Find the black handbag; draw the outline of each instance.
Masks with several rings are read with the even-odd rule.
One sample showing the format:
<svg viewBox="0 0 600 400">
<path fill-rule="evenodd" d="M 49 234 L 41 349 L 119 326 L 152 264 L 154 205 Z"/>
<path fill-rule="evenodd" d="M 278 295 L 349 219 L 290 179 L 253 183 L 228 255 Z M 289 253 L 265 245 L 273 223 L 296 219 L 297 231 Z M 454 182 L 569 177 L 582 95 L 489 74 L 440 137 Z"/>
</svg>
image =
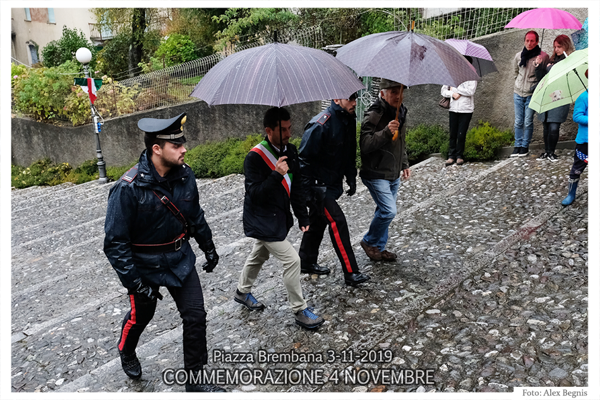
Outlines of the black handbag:
<svg viewBox="0 0 600 400">
<path fill-rule="evenodd" d="M 445 109 L 449 109 L 450 105 L 450 98 L 443 97 L 439 102 L 439 106 Z"/>
</svg>

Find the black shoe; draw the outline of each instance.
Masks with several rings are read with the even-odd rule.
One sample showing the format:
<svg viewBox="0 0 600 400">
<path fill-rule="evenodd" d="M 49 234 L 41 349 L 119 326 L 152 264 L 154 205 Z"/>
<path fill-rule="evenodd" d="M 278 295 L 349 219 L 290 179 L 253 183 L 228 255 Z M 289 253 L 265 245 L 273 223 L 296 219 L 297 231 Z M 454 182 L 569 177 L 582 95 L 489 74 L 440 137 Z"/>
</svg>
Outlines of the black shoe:
<svg viewBox="0 0 600 400">
<path fill-rule="evenodd" d="M 321 275 L 329 274 L 330 273 L 330 269 L 326 267 L 320 265 L 316 263 L 314 263 L 310 265 L 301 264 L 301 273 L 305 273 Z"/>
<path fill-rule="evenodd" d="M 558 160 L 558 156 L 556 154 L 552 153 L 548 155 L 547 159 L 552 162 L 557 162 Z"/>
<path fill-rule="evenodd" d="M 521 147 L 518 156 L 521 157 L 525 157 L 529 155 L 529 151 L 528 147 Z"/>
<path fill-rule="evenodd" d="M 345 280 L 346 285 L 355 286 L 356 286 L 369 280 L 370 278 L 368 275 L 360 273 L 351 273 L 347 274 L 344 274 Z"/>
<path fill-rule="evenodd" d="M 135 353 L 129 355 L 123 354 L 125 353 L 119 351 L 121 362 L 122 367 L 127 376 L 133 379 L 140 379 L 142 375 L 141 365 Z"/>
<path fill-rule="evenodd" d="M 518 157 L 520 153 L 521 148 L 519 147 L 514 147 L 512 154 L 511 153 L 510 157 Z"/>
<path fill-rule="evenodd" d="M 241 293 L 237 288 L 234 296 L 234 300 L 239 303 L 245 306 L 252 311 L 256 310 L 260 310 L 264 309 L 264 305 L 256 300 L 251 293 Z"/>
<path fill-rule="evenodd" d="M 549 154 L 544 152 L 545 153 L 543 153 L 536 159 L 539 160 L 545 160 L 549 158 Z"/>
<path fill-rule="evenodd" d="M 196 384 L 186 383 L 185 386 L 186 392 L 225 392 L 227 391 L 223 388 L 215 385 L 209 384 Z"/>
</svg>

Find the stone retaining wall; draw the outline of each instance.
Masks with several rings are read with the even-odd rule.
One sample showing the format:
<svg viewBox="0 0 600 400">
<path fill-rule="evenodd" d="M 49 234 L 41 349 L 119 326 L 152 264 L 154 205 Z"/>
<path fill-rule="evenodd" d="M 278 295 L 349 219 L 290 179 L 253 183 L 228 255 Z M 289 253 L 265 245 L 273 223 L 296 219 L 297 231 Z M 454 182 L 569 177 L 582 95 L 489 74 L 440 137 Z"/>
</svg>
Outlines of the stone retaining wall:
<svg viewBox="0 0 600 400">
<path fill-rule="evenodd" d="M 198 101 L 171 107 L 156 109 L 107 120 L 100 137 L 104 158 L 108 165 L 126 165 L 135 160 L 143 149 L 143 137 L 136 125 L 137 121 L 144 117 L 168 118 L 185 111 L 189 115 L 186 132 L 189 148 L 208 141 L 231 137 L 242 138 L 249 134 L 262 132 L 262 118 L 267 106 L 227 105 L 208 107 L 205 102 Z M 56 162 L 68 162 L 77 166 L 84 161 L 95 158 L 95 137 L 91 125 L 76 127 L 59 127 L 20 118 L 12 118 L 12 164 L 26 166 L 39 159 L 47 157 Z M 485 36 L 474 40 L 487 48 L 495 62 L 499 72 L 485 75 L 479 84 L 475 96 L 475 110 L 470 127 L 475 126 L 479 120 L 487 121 L 501 129 L 513 129 L 514 118 L 512 57 L 523 48 L 523 38 L 526 31 L 516 29 Z M 408 108 L 408 128 L 422 123 L 448 126 L 448 112 L 437 105 L 440 98 L 440 85 L 421 85 L 412 87 L 405 92 L 405 103 Z M 293 136 L 301 135 L 305 124 L 320 110 L 320 102 L 291 105 Z M 551 54 L 553 39 L 560 34 L 572 34 L 572 30 L 544 30 L 541 49 Z M 561 127 L 560 140 L 573 140 L 577 132 L 577 124 L 572 123 L 572 106 L 568 119 Z M 534 142 L 542 142 L 542 125 L 536 118 L 533 138 Z M 583 22 L 587 16 L 587 9 L 566 9 Z"/>
</svg>

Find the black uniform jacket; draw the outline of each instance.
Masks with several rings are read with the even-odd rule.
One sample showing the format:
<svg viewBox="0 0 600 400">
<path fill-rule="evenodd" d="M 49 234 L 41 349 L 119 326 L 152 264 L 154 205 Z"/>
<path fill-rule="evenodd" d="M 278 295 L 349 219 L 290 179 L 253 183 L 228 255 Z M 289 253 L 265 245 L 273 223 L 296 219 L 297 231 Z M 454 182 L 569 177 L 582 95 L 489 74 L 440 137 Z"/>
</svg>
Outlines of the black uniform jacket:
<svg viewBox="0 0 600 400">
<path fill-rule="evenodd" d="M 348 113 L 343 108 L 332 101 L 327 109 L 311 119 L 305 128 L 299 151 L 301 166 L 301 171 L 307 182 L 312 182 L 316 181 L 320 184 L 324 184 L 327 188 L 326 196 L 338 199 L 343 193 L 343 177 L 345 176 L 348 182 L 355 182 L 356 178 L 356 121 L 355 116 Z"/>
<path fill-rule="evenodd" d="M 385 100 L 378 97 L 366 112 L 362 123 L 360 139 L 361 159 L 361 168 L 360 175 L 364 180 L 377 179 L 394 180 L 399 178 L 401 171 L 409 168 L 405 142 L 407 109 L 402 103 L 398 119 L 400 123 L 399 137 L 393 142 L 393 134 L 387 126 L 390 121 L 395 119 L 396 109 L 388 104 Z"/>
<path fill-rule="evenodd" d="M 246 236 L 268 242 L 283 241 L 293 224 L 293 219 L 290 209 L 290 204 L 301 228 L 309 225 L 308 212 L 306 208 L 306 195 L 300 177 L 300 171 L 297 151 L 294 145 L 288 144 L 284 154 L 292 175 L 291 198 L 282 183 L 284 179 L 281 174 L 271 169 L 259 154 L 253 151 L 249 152 L 244 161 L 245 187 L 245 192 L 243 216 L 243 225 Z M 267 143 L 272 147 L 266 138 Z"/>
<path fill-rule="evenodd" d="M 161 244 L 171 242 L 184 232 L 184 226 L 166 206 L 156 197 L 166 195 L 185 217 L 190 225 L 195 225 L 195 238 L 203 251 L 212 241 L 212 234 L 199 203 L 199 196 L 194 174 L 186 164 L 171 170 L 164 179 L 159 177 L 145 151 L 140 156 L 137 173 L 133 179 L 134 173 L 126 173 L 111 189 L 109 194 L 105 227 L 104 251 L 124 286 L 131 289 L 134 279 L 140 277 L 145 284 L 156 286 L 172 286 L 179 287 L 187 276 L 195 270 L 196 257 L 187 239 L 179 251 L 155 254 L 138 253 L 132 250 L 132 244 Z"/>
</svg>

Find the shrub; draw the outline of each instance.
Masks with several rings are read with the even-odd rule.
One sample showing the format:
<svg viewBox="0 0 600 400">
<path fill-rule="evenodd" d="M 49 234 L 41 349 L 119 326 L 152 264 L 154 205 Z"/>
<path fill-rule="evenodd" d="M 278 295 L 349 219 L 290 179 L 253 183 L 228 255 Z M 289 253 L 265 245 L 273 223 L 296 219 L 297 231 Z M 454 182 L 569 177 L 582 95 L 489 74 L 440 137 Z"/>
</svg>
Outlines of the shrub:
<svg viewBox="0 0 600 400">
<path fill-rule="evenodd" d="M 215 178 L 234 173 L 243 173 L 243 164 L 245 157 L 252 147 L 259 143 L 263 138 L 262 134 L 249 135 L 244 141 L 236 138 L 230 138 L 220 142 L 211 142 L 200 145 L 187 152 L 185 161 L 189 164 L 197 178 Z"/>
<path fill-rule="evenodd" d="M 51 186 L 66 182 L 67 175 L 71 172 L 72 168 L 68 163 L 53 164 L 50 159 L 47 158 L 34 162 L 31 166 L 26 168 L 13 165 L 11 167 L 11 184 L 13 187 L 20 188 L 39 185 L 46 185 Z"/>
<path fill-rule="evenodd" d="M 410 164 L 420 161 L 430 155 L 430 154 L 440 152 L 440 150 L 444 144 L 448 145 L 448 135 L 446 130 L 440 125 L 429 125 L 421 124 L 416 127 L 407 130 L 406 137 L 406 143 L 408 159 Z"/>
<path fill-rule="evenodd" d="M 495 159 L 497 151 L 504 146 L 510 145 L 514 141 L 514 136 L 511 130 L 502 131 L 490 125 L 489 122 L 484 122 L 480 120 L 477 126 L 467 132 L 464 156 L 465 160 L 472 161 L 482 161 Z"/>
<path fill-rule="evenodd" d="M 180 34 L 171 34 L 168 38 L 161 43 L 154 55 L 154 57 L 162 62 L 164 59 L 164 65 L 168 67 L 176 65 L 196 59 L 195 46 L 191 39 L 188 36 Z"/>
<path fill-rule="evenodd" d="M 96 50 L 86 38 L 83 32 L 76 29 L 69 29 L 65 26 L 63 26 L 62 35 L 60 39 L 49 42 L 42 50 L 42 57 L 44 66 L 49 67 L 56 67 L 68 61 L 74 61 L 76 52 L 79 48 L 84 47 L 88 48 L 92 53 L 92 59 L 90 63 L 90 68 L 94 70 L 96 63 Z"/>
<path fill-rule="evenodd" d="M 78 72 L 79 66 L 74 62 L 70 61 L 58 67 L 46 68 L 47 67 L 29 69 L 27 75 L 22 78 L 13 79 L 14 83 L 13 92 L 15 105 L 14 106 L 16 110 L 29 115 L 39 120 L 50 120 L 68 117 L 67 110 L 65 110 L 65 101 L 70 92 L 73 85 L 73 74 Z"/>
<path fill-rule="evenodd" d="M 28 75 L 28 68 L 24 65 L 20 64 L 18 65 L 14 63 L 11 63 L 11 87 L 14 87 L 20 79 L 21 80 L 27 77 Z"/>
</svg>

